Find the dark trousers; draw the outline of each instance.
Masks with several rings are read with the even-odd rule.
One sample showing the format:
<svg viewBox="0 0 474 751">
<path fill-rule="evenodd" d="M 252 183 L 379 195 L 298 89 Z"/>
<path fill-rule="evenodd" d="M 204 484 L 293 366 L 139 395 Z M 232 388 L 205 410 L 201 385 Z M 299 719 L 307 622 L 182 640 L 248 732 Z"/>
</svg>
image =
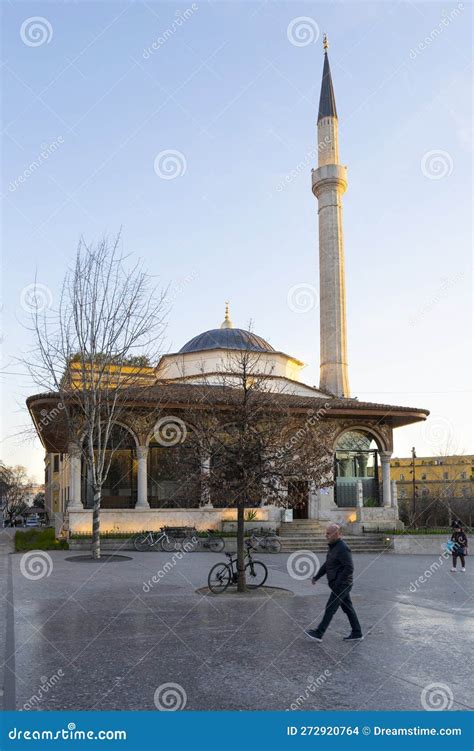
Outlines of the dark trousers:
<svg viewBox="0 0 474 751">
<path fill-rule="evenodd" d="M 352 633 L 358 635 L 362 635 L 361 627 L 350 596 L 350 587 L 346 587 L 341 593 L 337 594 L 332 590 L 326 606 L 324 616 L 316 630 L 322 635 L 324 634 L 331 621 L 340 606 L 347 616 L 351 625 Z"/>
<path fill-rule="evenodd" d="M 454 568 L 456 568 L 457 561 L 457 557 L 459 557 L 461 561 L 461 565 L 464 569 L 465 565 L 465 559 L 463 554 L 459 553 L 453 553 L 452 556 L 452 563 Z"/>
</svg>

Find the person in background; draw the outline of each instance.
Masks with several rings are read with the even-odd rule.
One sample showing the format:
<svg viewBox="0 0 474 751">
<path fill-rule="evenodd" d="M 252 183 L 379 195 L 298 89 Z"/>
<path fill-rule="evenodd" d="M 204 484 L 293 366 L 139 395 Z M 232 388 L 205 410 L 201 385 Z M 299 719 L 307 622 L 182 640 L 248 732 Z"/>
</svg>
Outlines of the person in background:
<svg viewBox="0 0 474 751">
<path fill-rule="evenodd" d="M 457 558 L 459 557 L 461 561 L 461 571 L 466 572 L 465 563 L 465 556 L 467 553 L 468 542 L 467 537 L 459 521 L 454 528 L 451 540 L 453 542 L 452 553 L 452 566 L 451 571 L 456 573 Z"/>
</svg>

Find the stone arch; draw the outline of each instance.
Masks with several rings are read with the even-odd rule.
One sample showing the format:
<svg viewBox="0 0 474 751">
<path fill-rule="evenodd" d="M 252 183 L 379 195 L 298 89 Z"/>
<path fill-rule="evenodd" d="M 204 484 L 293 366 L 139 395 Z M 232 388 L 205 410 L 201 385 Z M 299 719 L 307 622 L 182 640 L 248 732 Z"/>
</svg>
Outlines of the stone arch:
<svg viewBox="0 0 474 751">
<path fill-rule="evenodd" d="M 136 433 L 132 427 L 126 423 L 122 421 L 118 420 L 119 421 L 114 421 L 114 426 L 116 425 L 122 428 L 127 431 L 131 435 L 135 442 L 136 449 L 140 445 L 138 437 Z M 80 431 L 77 437 L 77 442 L 82 448 L 86 435 L 86 430 L 84 429 Z"/>
<path fill-rule="evenodd" d="M 390 447 L 386 438 L 381 431 L 371 426 L 360 424 L 356 424 L 354 425 L 346 425 L 338 430 L 335 436 L 333 446 L 333 450 L 336 451 L 338 443 L 343 435 L 349 432 L 358 432 L 370 435 L 376 443 L 379 451 L 383 452 L 390 451 Z"/>
<path fill-rule="evenodd" d="M 338 507 L 354 507 L 358 505 L 379 506 L 382 502 L 382 479 L 381 460 L 385 461 L 387 453 L 387 445 L 386 438 L 381 431 L 371 425 L 345 423 L 336 434 L 333 445 L 334 457 L 334 498 Z M 345 435 L 349 440 L 343 441 Z"/>
</svg>

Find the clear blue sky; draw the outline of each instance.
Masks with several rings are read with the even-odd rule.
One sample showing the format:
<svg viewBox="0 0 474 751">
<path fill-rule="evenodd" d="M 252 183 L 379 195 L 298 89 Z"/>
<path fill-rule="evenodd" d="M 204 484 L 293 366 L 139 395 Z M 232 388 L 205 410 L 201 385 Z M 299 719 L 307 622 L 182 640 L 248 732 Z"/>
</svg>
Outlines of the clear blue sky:
<svg viewBox="0 0 474 751">
<path fill-rule="evenodd" d="M 196 334 L 221 323 L 225 299 L 230 299 L 233 323 L 245 328 L 251 318 L 254 330 L 278 348 L 308 362 L 305 381 L 318 383 L 319 311 L 294 312 L 286 299 L 294 284 L 317 285 L 317 213 L 310 187 L 311 151 L 316 146 L 316 118 L 322 67 L 322 31 L 329 34 L 331 63 L 340 125 L 341 159 L 349 168 L 349 187 L 344 202 L 350 379 L 353 394 L 361 399 L 425 407 L 433 412 L 431 425 L 396 430 L 395 454 L 406 455 L 414 443 L 419 455 L 433 455 L 445 449 L 471 453 L 471 258 L 470 254 L 472 33 L 471 4 L 426 2 L 195 2 L 79 2 L 3 3 L 3 218 L 4 296 L 3 461 L 24 464 L 41 479 L 43 454 L 38 444 L 24 444 L 11 437 L 27 419 L 23 399 L 35 389 L 13 361 L 29 344 L 21 293 L 37 276 L 55 299 L 81 233 L 91 240 L 123 226 L 124 248 L 143 257 L 150 272 L 177 287 L 168 330 L 167 348 L 174 350 Z M 186 172 L 176 179 L 162 179 L 154 169 L 156 155 L 171 149 L 183 154 Z M 298 24 L 288 27 L 298 17 L 308 17 L 309 36 L 298 35 Z M 188 19 L 180 25 L 172 22 L 188 8 Z M 42 162 L 30 174 L 25 171 L 34 160 Z M 36 30 L 28 19 L 42 17 Z"/>
</svg>

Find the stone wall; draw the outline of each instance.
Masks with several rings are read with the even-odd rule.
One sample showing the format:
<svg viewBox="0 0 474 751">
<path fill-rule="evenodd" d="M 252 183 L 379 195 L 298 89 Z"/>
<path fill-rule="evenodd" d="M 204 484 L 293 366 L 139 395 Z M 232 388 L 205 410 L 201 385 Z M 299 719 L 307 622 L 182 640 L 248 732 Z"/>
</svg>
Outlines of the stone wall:
<svg viewBox="0 0 474 751">
<path fill-rule="evenodd" d="M 441 555 L 444 551 L 444 547 L 450 536 L 447 532 L 446 536 L 440 535 L 394 535 L 392 539 L 393 543 L 392 553 L 397 554 Z"/>
<path fill-rule="evenodd" d="M 225 520 L 232 521 L 236 520 L 236 509 L 230 509 L 198 508 L 200 509 L 118 509 L 101 511 L 101 532 L 127 532 L 134 533 L 146 530 L 158 531 L 162 526 L 191 527 L 204 531 L 208 529 L 221 530 L 221 522 Z M 90 534 L 92 529 L 92 510 L 86 509 L 70 509 L 69 514 L 69 529 L 71 534 Z M 261 522 L 270 521 L 279 522 L 281 518 L 281 509 L 271 506 L 248 510 L 256 511 L 257 516 L 251 524 L 257 528 Z"/>
</svg>

